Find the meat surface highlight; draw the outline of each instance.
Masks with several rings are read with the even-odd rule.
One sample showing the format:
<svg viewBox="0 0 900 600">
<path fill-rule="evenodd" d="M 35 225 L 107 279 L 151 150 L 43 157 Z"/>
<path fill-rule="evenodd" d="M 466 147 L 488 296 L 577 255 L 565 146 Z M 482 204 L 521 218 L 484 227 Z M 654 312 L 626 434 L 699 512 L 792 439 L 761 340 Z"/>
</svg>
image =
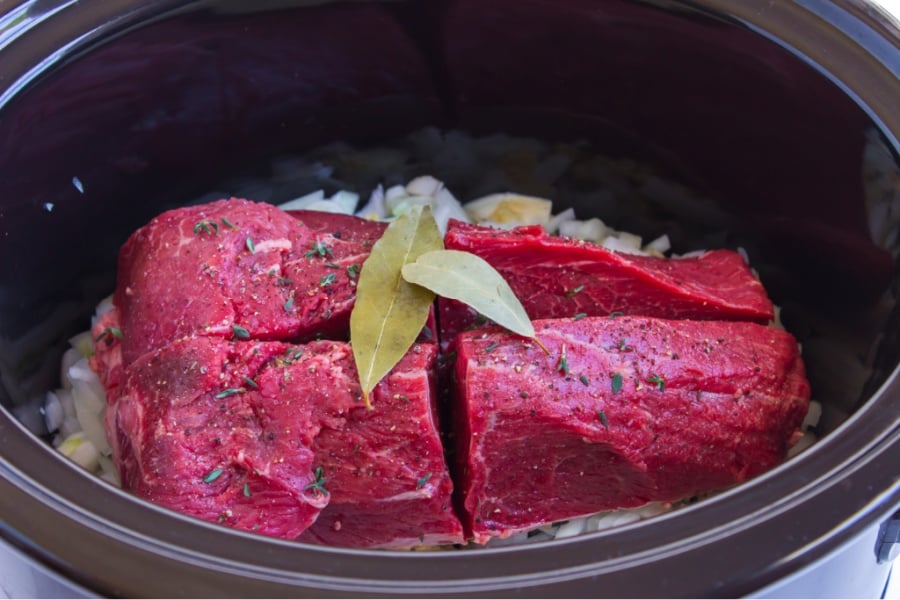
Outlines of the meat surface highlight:
<svg viewBox="0 0 900 600">
<path fill-rule="evenodd" d="M 165 212 L 134 233 L 120 251 L 117 288 L 114 299 L 123 333 L 123 362 L 126 366 L 144 354 L 190 334 L 211 335 L 229 339 L 302 340 L 317 336 L 346 338 L 358 270 L 368 254 L 371 244 L 380 237 L 385 225 L 351 217 L 330 215 L 327 222 L 318 214 L 299 212 L 290 215 L 271 205 L 233 198 L 203 205 L 181 208 Z M 303 221 L 308 215 L 311 226 Z"/>
<path fill-rule="evenodd" d="M 120 393 L 107 412 L 107 425 L 124 489 L 174 510 L 223 525 L 292 540 L 312 526 L 311 537 L 344 546 L 408 547 L 429 539 L 435 543 L 462 543 L 462 527 L 451 506 L 452 486 L 435 420 L 433 401 L 435 344 L 416 345 L 374 391 L 372 411 L 365 408 L 348 343 L 322 341 L 301 345 L 251 341 L 233 342 L 218 338 L 196 336 L 179 340 L 143 357 L 125 369 Z"/>
<path fill-rule="evenodd" d="M 739 254 L 726 250 L 712 250 L 697 258 L 666 259 L 617 253 L 585 241 L 551 236 L 540 226 L 525 226 L 508 231 L 451 221 L 445 239 L 445 248 L 470 252 L 483 258 L 502 274 L 532 319 L 572 317 L 580 313 L 590 316 L 605 316 L 615 312 L 673 319 L 729 320 L 765 323 L 774 318 L 773 306 L 764 289 Z M 479 324 L 478 315 L 470 308 L 456 301 L 442 298 L 438 301 L 442 347 L 448 348 L 456 334 Z"/>
<path fill-rule="evenodd" d="M 528 340 L 493 328 L 460 334 L 457 344 L 455 426 L 460 490 L 467 533 L 480 543 L 547 523 L 623 507 L 635 507 L 650 501 L 671 501 L 741 482 L 776 466 L 799 436 L 799 428 L 808 408 L 809 388 L 795 338 L 781 330 L 744 322 L 678 321 L 639 317 L 536 320 L 537 337 L 552 351 L 549 357 Z"/>
</svg>

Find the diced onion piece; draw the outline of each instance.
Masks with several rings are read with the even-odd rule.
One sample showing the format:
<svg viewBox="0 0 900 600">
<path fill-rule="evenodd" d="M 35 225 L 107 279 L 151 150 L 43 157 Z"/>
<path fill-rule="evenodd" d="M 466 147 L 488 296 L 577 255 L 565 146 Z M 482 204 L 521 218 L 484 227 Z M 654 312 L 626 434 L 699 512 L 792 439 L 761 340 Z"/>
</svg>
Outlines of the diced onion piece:
<svg viewBox="0 0 900 600">
<path fill-rule="evenodd" d="M 664 234 L 645 245 L 643 250 L 651 254 L 657 253 L 661 256 L 663 255 L 671 249 L 671 243 L 667 234 Z"/>
<path fill-rule="evenodd" d="M 99 466 L 99 461 L 100 455 L 96 448 L 89 439 L 86 439 L 85 435 L 81 433 L 76 433 L 66 438 L 58 448 L 61 453 L 81 466 L 91 471 L 97 470 Z"/>
<path fill-rule="evenodd" d="M 572 519 L 560 526 L 555 535 L 556 539 L 560 539 L 574 536 L 583 532 L 586 526 L 586 519 L 582 518 L 578 518 L 576 519 Z"/>
<path fill-rule="evenodd" d="M 422 176 L 413 180 L 404 188 L 397 186 L 390 188 L 385 194 L 385 203 L 389 217 L 395 217 L 406 213 L 412 207 L 418 205 L 431 205 L 433 215 L 442 234 L 446 232 L 447 225 L 450 218 L 461 220 L 468 222 L 469 220 L 460 203 L 444 185 L 441 181 L 429 176 Z"/>
<path fill-rule="evenodd" d="M 617 233 L 617 238 L 623 243 L 637 250 L 640 250 L 642 246 L 642 237 L 638 235 L 627 232 L 621 231 Z"/>
<path fill-rule="evenodd" d="M 389 215 L 393 217 L 398 217 L 406 214 L 409 210 L 415 206 L 433 205 L 433 199 L 425 196 L 401 196 L 387 200 L 387 206 L 389 210 Z"/>
<path fill-rule="evenodd" d="M 49 432 L 57 431 L 61 426 L 65 418 L 65 413 L 62 405 L 56 393 L 51 391 L 47 392 L 43 410 L 44 414 L 45 426 Z"/>
<path fill-rule="evenodd" d="M 575 220 L 562 222 L 559 226 L 560 235 L 597 243 L 601 243 L 609 234 L 610 230 L 603 221 L 597 218 L 592 218 L 585 221 L 579 221 Z"/>
<path fill-rule="evenodd" d="M 94 352 L 93 345 L 92 331 L 86 331 L 76 335 L 69 339 L 69 343 L 72 348 L 77 351 L 79 357 L 88 357 L 92 356 Z"/>
<path fill-rule="evenodd" d="M 311 204 L 324 200 L 324 190 L 318 190 L 278 205 L 278 208 L 285 211 L 294 210 L 304 210 Z"/>
<path fill-rule="evenodd" d="M 84 354 L 79 350 L 75 348 L 69 348 L 63 355 L 61 359 L 60 374 L 60 378 L 63 389 L 71 389 L 72 383 L 69 374 L 69 369 L 79 361 L 90 356 Z"/>
<path fill-rule="evenodd" d="M 378 220 L 386 218 L 388 214 L 387 208 L 385 202 L 385 192 L 382 185 L 378 184 L 372 192 L 368 201 L 355 215 L 359 217 L 370 220 Z"/>
<path fill-rule="evenodd" d="M 77 418 L 86 436 L 94 445 L 97 450 L 106 454 L 109 450 L 103 422 L 103 416 L 106 406 L 106 398 L 105 391 L 97 376 L 89 367 L 85 358 L 69 368 L 69 375 L 72 380 L 73 386 L 71 392 Z"/>
<path fill-rule="evenodd" d="M 620 233 L 620 237 L 610 236 L 603 240 L 602 246 L 610 250 L 630 254 L 642 255 L 646 254 L 640 248 L 640 237 L 626 234 L 623 238 Z M 635 244 L 634 238 L 637 238 L 637 244 Z"/>
<path fill-rule="evenodd" d="M 562 223 L 576 220 L 575 219 L 575 212 L 573 208 L 569 208 L 552 217 L 545 226 L 546 231 L 551 234 L 556 234 L 559 230 Z"/>
<path fill-rule="evenodd" d="M 342 190 L 334 194 L 330 199 L 332 203 L 340 208 L 339 213 L 351 215 L 353 214 L 359 201 L 359 195 L 350 191 Z"/>
<path fill-rule="evenodd" d="M 113 295 L 111 294 L 99 302 L 95 310 L 95 314 L 94 319 L 97 320 L 101 316 L 106 313 L 112 311 L 115 307 L 113 301 Z"/>
<path fill-rule="evenodd" d="M 407 183 L 406 188 L 406 193 L 410 195 L 434 197 L 444 188 L 443 182 L 429 175 L 425 175 L 416 178 Z"/>
<path fill-rule="evenodd" d="M 805 431 L 814 427 L 817 426 L 822 414 L 822 404 L 816 401 L 810 401 L 808 411 L 801 426 L 801 430 Z"/>
<path fill-rule="evenodd" d="M 319 190 L 279 205 L 279 208 L 283 210 L 308 210 L 331 213 L 352 215 L 360 198 L 357 194 L 347 191 L 340 191 L 330 198 L 326 199 L 322 190 Z"/>
<path fill-rule="evenodd" d="M 385 191 L 385 201 L 395 200 L 408 195 L 405 187 L 401 185 L 396 185 L 389 188 Z"/>
<path fill-rule="evenodd" d="M 489 221 L 493 222 L 520 225 L 545 225 L 549 222 L 552 209 L 552 202 L 546 199 L 509 193 L 492 194 L 467 203 L 464 208 L 467 215 L 475 222 Z"/>
<path fill-rule="evenodd" d="M 459 202 L 447 189 L 442 189 L 436 197 L 433 209 L 433 215 L 442 234 L 446 233 L 448 223 L 451 218 L 464 222 L 470 222 L 470 220 Z"/>
</svg>

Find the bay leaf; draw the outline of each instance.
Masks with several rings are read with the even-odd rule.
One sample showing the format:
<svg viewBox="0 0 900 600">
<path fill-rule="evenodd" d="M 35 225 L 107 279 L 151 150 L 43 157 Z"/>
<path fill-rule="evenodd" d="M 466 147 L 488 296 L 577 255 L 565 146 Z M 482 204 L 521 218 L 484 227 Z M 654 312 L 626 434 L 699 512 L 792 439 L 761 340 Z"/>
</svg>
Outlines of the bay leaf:
<svg viewBox="0 0 900 600">
<path fill-rule="evenodd" d="M 524 308 L 501 274 L 482 258 L 468 252 L 441 249 L 427 252 L 419 256 L 417 260 L 402 267 L 402 276 L 406 281 L 428 289 L 440 296 L 461 301 L 501 326 L 521 336 L 533 339 L 544 351 L 549 353 L 536 336 L 534 328 Z"/>
<path fill-rule="evenodd" d="M 401 270 L 404 265 L 417 259 L 424 253 L 443 248 L 443 240 L 428 205 L 414 207 L 391 223 L 373 247 L 359 274 L 355 302 L 350 319 L 351 346 L 366 406 L 371 409 L 370 393 L 378 383 L 400 360 L 411 347 L 425 324 L 434 299 L 434 292 L 405 281 L 401 276 Z"/>
</svg>

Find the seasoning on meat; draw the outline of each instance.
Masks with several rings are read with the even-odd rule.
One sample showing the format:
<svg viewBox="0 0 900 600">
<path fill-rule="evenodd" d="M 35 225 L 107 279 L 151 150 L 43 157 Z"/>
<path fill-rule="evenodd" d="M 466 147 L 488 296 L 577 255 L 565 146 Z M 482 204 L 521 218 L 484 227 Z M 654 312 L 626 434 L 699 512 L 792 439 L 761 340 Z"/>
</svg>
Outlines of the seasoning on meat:
<svg viewBox="0 0 900 600">
<path fill-rule="evenodd" d="M 194 334 L 230 337 L 234 335 L 256 339 L 312 339 L 317 336 L 346 339 L 349 316 L 355 296 L 355 280 L 342 270 L 363 262 L 385 225 L 347 216 L 300 211 L 290 215 L 270 205 L 232 198 L 204 205 L 181 208 L 163 213 L 135 232 L 124 245 L 120 255 L 116 304 L 123 333 L 123 360 L 126 365 L 172 341 Z M 230 226 L 213 228 L 209 224 L 227 220 Z M 308 257 L 310 248 L 319 249 Z M 328 265 L 340 265 L 340 271 Z"/>
<path fill-rule="evenodd" d="M 468 251 L 481 257 L 502 274 L 532 319 L 612 315 L 621 313 L 665 318 L 767 322 L 773 318 L 773 307 L 764 289 L 739 254 L 726 250 L 713 250 L 698 258 L 665 259 L 617 253 L 585 241 L 549 236 L 541 226 L 526 226 L 507 231 L 473 225 L 451 220 L 445 239 L 445 248 Z M 479 325 L 475 312 L 459 302 L 442 298 L 438 301 L 442 348 L 449 349 L 456 334 Z"/>
<path fill-rule="evenodd" d="M 375 410 L 365 410 L 348 343 L 320 341 L 298 347 L 279 342 L 233 342 L 218 338 L 197 336 L 179 340 L 141 358 L 126 368 L 121 393 L 108 410 L 108 426 L 124 488 L 148 500 L 198 518 L 265 535 L 293 539 L 305 532 L 304 539 L 351 547 L 409 547 L 421 543 L 462 543 L 462 528 L 451 506 L 452 487 L 434 415 L 433 403 L 435 344 L 416 345 L 375 390 Z"/>
<path fill-rule="evenodd" d="M 808 407 L 809 391 L 796 340 L 783 330 L 742 322 L 669 320 L 641 317 L 535 320 L 536 331 L 555 354 L 549 357 L 527 341 L 496 328 L 461 333 L 457 343 L 455 427 L 460 492 L 467 531 L 479 543 L 552 522 L 612 509 L 638 506 L 650 501 L 671 501 L 741 482 L 778 465 L 795 440 Z M 622 338 L 629 340 L 628 349 L 619 348 Z"/>
</svg>

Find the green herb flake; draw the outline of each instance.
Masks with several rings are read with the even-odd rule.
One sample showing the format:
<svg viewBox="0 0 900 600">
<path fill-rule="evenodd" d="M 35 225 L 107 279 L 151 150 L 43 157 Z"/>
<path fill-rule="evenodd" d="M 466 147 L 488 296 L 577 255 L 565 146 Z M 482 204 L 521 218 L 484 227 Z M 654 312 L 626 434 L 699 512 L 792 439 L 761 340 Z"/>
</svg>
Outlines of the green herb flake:
<svg viewBox="0 0 900 600">
<path fill-rule="evenodd" d="M 618 394 L 621 390 L 623 386 L 623 378 L 621 374 L 617 373 L 612 376 L 611 381 L 611 389 L 614 394 Z"/>
<path fill-rule="evenodd" d="M 325 287 L 331 285 L 335 281 L 336 277 L 334 273 L 330 273 L 320 278 L 320 287 Z"/>
<path fill-rule="evenodd" d="M 665 383 L 664 379 L 660 376 L 656 374 L 651 374 L 645 381 L 652 384 L 656 385 L 659 391 L 665 391 Z"/>
<path fill-rule="evenodd" d="M 222 399 L 233 395 L 242 393 L 246 390 L 243 388 L 227 388 L 215 396 L 216 399 Z"/>
<path fill-rule="evenodd" d="M 617 346 L 618 350 L 623 351 L 629 351 L 633 349 L 630 345 L 628 345 L 625 339 L 626 338 L 622 338 Z"/>
<path fill-rule="evenodd" d="M 333 262 L 327 262 L 326 261 L 325 266 L 329 268 L 338 269 L 340 268 L 340 264 Z"/>
<path fill-rule="evenodd" d="M 603 425 L 608 431 L 609 427 L 609 423 L 606 415 L 604 411 L 598 409 L 597 413 L 598 417 Z"/>
<path fill-rule="evenodd" d="M 216 468 L 209 472 L 203 479 L 204 483 L 208 484 L 213 482 L 221 476 L 223 472 L 223 468 Z"/>
<path fill-rule="evenodd" d="M 291 359 L 293 360 L 297 360 L 303 356 L 303 352 L 304 352 L 302 348 L 296 348 L 291 355 Z"/>
<path fill-rule="evenodd" d="M 246 247 L 251 254 L 254 254 L 256 251 L 255 244 L 252 238 L 251 237 L 247 237 L 245 243 Z"/>
<path fill-rule="evenodd" d="M 287 286 L 293 283 L 293 280 L 287 277 L 280 277 L 277 282 L 279 286 L 280 285 L 283 286 Z"/>
<path fill-rule="evenodd" d="M 315 490 L 316 492 L 324 495 L 329 493 L 324 486 L 327 481 L 323 468 L 320 466 L 315 468 L 314 472 L 315 480 L 304 486 L 303 490 Z"/>
<path fill-rule="evenodd" d="M 418 490 L 425 486 L 432 476 L 431 471 L 418 479 L 417 480 L 416 485 L 416 489 Z"/>
<path fill-rule="evenodd" d="M 499 342 L 493 342 L 485 348 L 485 353 L 489 353 L 496 349 L 500 345 Z"/>
<path fill-rule="evenodd" d="M 212 235 L 218 234 L 218 224 L 212 221 L 206 220 L 201 220 L 194 225 L 193 230 L 194 235 L 198 235 L 202 232 L 207 234 Z"/>
<path fill-rule="evenodd" d="M 286 302 L 284 303 L 283 307 L 286 312 L 290 312 L 292 309 L 294 305 L 294 297 L 290 296 Z"/>
<path fill-rule="evenodd" d="M 583 374 L 579 375 L 579 379 L 583 385 L 587 386 L 586 387 L 590 385 L 590 382 L 587 376 Z"/>
<path fill-rule="evenodd" d="M 614 319 L 618 317 L 624 316 L 624 312 L 616 311 L 611 313 L 610 312 L 609 317 L 610 319 Z"/>
<path fill-rule="evenodd" d="M 246 497 L 251 497 L 251 491 L 248 483 L 245 483 L 243 487 L 243 496 Z"/>
<path fill-rule="evenodd" d="M 319 241 L 317 241 L 312 244 L 311 249 L 305 253 L 305 257 L 308 258 L 321 257 L 332 256 L 331 250 L 324 244 Z"/>
<path fill-rule="evenodd" d="M 434 338 L 433 333 L 431 329 L 427 326 L 425 326 L 422 330 L 421 334 L 425 339 L 430 340 Z"/>
<path fill-rule="evenodd" d="M 115 339 L 123 339 L 123 333 L 119 328 L 113 327 L 107 327 L 100 333 L 94 341 L 96 343 L 104 341 L 108 347 L 113 343 Z"/>
<path fill-rule="evenodd" d="M 578 321 L 587 317 L 587 314 L 582 312 L 583 313 L 578 313 L 574 315 L 573 320 L 574 321 Z"/>
<path fill-rule="evenodd" d="M 576 287 L 569 290 L 566 295 L 568 299 L 571 299 L 576 295 L 583 291 L 585 286 L 584 285 L 580 285 Z"/>
<path fill-rule="evenodd" d="M 242 326 L 236 325 L 232 325 L 232 330 L 235 337 L 241 339 L 246 339 L 250 338 L 250 334 L 248 330 Z"/>
<path fill-rule="evenodd" d="M 238 227 L 233 224 L 228 218 L 224 217 L 221 220 L 223 224 L 227 227 L 232 230 L 238 230 Z"/>
<path fill-rule="evenodd" d="M 360 264 L 353 264 L 348 266 L 346 270 L 348 277 L 355 280 L 358 276 L 360 268 Z"/>
<path fill-rule="evenodd" d="M 566 353 L 566 348 L 563 344 L 561 351 L 561 353 L 556 369 L 565 375 L 569 375 L 569 366 Z"/>
<path fill-rule="evenodd" d="M 250 388 L 254 389 L 258 389 L 258 385 L 252 378 L 244 376 L 243 380 Z"/>
</svg>

